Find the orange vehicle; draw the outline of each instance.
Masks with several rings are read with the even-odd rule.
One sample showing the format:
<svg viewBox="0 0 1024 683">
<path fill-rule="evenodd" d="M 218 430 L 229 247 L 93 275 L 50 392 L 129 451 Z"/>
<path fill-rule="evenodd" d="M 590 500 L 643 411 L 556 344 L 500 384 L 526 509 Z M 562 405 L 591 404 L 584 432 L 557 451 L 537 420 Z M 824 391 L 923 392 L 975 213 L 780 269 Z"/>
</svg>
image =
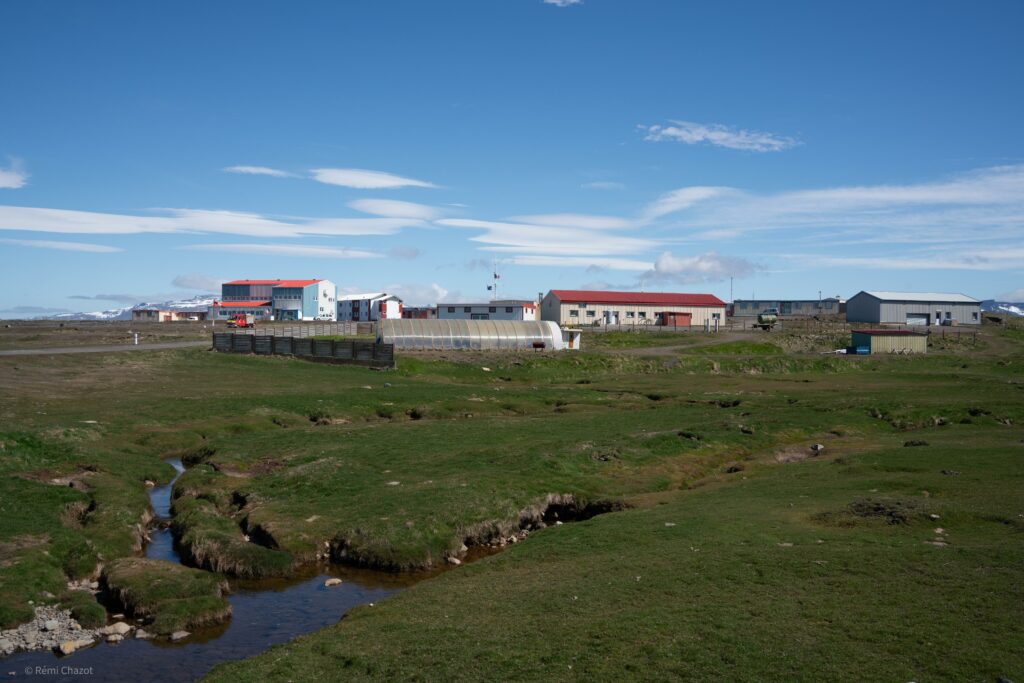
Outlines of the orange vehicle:
<svg viewBox="0 0 1024 683">
<path fill-rule="evenodd" d="M 256 320 L 254 315 L 250 314 L 242 314 L 240 313 L 233 316 L 227 323 L 227 328 L 254 328 L 256 325 Z"/>
</svg>

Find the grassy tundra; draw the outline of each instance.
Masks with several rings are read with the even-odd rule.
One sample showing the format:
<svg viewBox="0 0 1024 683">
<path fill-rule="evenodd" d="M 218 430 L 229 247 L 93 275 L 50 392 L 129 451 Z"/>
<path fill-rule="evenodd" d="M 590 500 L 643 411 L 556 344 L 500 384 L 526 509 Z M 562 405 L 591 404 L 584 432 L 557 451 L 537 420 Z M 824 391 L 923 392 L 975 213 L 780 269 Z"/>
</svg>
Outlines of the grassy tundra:
<svg viewBox="0 0 1024 683">
<path fill-rule="evenodd" d="M 174 525 L 186 558 L 208 572 L 188 579 L 208 588 L 192 603 L 132 595 L 159 622 L 162 604 L 175 603 L 164 624 L 220 607 L 216 575 L 263 576 L 287 574 L 300 564 L 326 559 L 392 569 L 428 568 L 462 556 L 467 546 L 527 539 L 496 556 L 445 573 L 377 606 L 357 609 L 344 622 L 250 661 L 215 669 L 214 680 L 333 677 L 434 679 L 627 677 L 828 678 L 1021 678 L 1024 568 L 1024 378 L 1024 332 L 992 329 L 976 348 L 953 348 L 925 357 L 838 358 L 788 353 L 785 339 L 760 336 L 716 344 L 700 336 L 609 336 L 595 354 L 403 357 L 394 373 L 194 350 L 137 355 L 0 359 L 0 487 L 0 621 L 9 626 L 32 612 L 27 602 L 82 600 L 62 593 L 66 578 L 88 576 L 137 551 L 148 511 L 144 481 L 166 482 L 173 474 L 160 458 L 179 455 L 190 468 L 175 486 Z M 558 527 L 551 522 L 624 507 L 629 509 Z"/>
</svg>

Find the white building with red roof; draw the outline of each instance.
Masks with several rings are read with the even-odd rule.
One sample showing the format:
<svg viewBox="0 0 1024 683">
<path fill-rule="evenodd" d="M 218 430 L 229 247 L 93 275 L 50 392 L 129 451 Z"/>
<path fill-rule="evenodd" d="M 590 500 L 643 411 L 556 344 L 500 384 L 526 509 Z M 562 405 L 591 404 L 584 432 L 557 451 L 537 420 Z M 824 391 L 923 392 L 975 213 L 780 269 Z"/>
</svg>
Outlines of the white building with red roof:
<svg viewBox="0 0 1024 683">
<path fill-rule="evenodd" d="M 726 304 L 715 295 L 696 293 L 661 293 L 613 291 L 568 290 L 551 290 L 541 301 L 541 319 L 553 321 L 562 326 L 587 325 L 658 325 L 672 327 L 714 325 L 725 321 Z"/>
</svg>

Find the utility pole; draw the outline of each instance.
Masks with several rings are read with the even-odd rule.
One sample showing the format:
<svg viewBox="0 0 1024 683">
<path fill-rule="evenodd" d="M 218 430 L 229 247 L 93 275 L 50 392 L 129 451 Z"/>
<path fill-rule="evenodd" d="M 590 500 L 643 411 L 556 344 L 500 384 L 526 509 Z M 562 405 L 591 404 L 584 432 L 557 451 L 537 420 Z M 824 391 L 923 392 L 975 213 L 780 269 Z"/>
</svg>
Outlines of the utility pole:
<svg viewBox="0 0 1024 683">
<path fill-rule="evenodd" d="M 730 295 L 729 299 L 730 303 L 733 303 L 733 276 L 730 276 Z"/>
</svg>

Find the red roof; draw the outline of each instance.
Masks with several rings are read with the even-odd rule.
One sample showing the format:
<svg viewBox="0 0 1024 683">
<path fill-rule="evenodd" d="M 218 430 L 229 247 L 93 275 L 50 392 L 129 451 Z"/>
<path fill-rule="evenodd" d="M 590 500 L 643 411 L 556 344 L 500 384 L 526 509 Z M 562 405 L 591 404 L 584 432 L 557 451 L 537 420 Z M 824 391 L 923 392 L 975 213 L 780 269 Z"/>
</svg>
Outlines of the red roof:
<svg viewBox="0 0 1024 683">
<path fill-rule="evenodd" d="M 853 333 L 857 333 L 864 334 L 882 336 L 904 336 L 908 335 L 913 336 L 927 336 L 926 333 L 921 333 L 909 330 L 891 329 L 893 330 L 881 329 L 870 329 L 866 330 L 852 330 Z"/>
<path fill-rule="evenodd" d="M 276 281 L 277 283 L 274 287 L 297 287 L 299 288 L 311 285 L 321 281 L 322 280 L 313 279 L 309 280 L 286 280 Z"/>
<path fill-rule="evenodd" d="M 272 280 L 238 280 L 226 282 L 223 284 L 232 285 L 277 285 L 284 281 L 277 279 Z"/>
<path fill-rule="evenodd" d="M 708 294 L 628 292 L 577 290 L 551 290 L 552 294 L 558 297 L 562 303 L 588 303 L 634 305 L 700 306 L 725 306 L 725 302 L 721 301 L 718 297 Z"/>
<path fill-rule="evenodd" d="M 250 300 L 248 301 L 227 301 L 214 303 L 214 305 L 220 307 L 269 307 L 272 305 L 270 301 L 258 300 Z"/>
</svg>

